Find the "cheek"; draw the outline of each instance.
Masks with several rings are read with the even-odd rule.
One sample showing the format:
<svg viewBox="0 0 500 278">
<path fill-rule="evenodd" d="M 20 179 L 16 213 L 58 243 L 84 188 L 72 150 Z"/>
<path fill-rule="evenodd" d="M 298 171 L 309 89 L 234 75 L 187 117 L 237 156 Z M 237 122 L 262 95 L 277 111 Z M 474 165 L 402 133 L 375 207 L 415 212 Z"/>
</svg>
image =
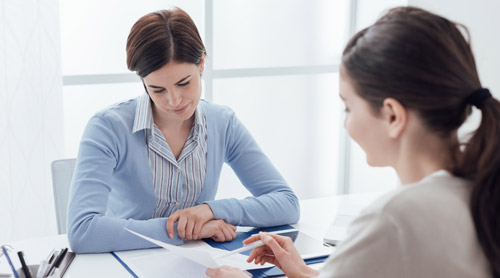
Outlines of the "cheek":
<svg viewBox="0 0 500 278">
<path fill-rule="evenodd" d="M 199 78 L 195 81 L 194 79 L 193 82 L 189 88 L 187 88 L 188 93 L 191 98 L 199 98 L 201 95 L 202 88 L 201 83 L 201 79 Z"/>
<path fill-rule="evenodd" d="M 358 142 L 359 132 L 359 124 L 357 121 L 356 117 L 351 114 L 346 114 L 346 116 L 344 122 L 344 127 L 347 131 L 349 135 L 354 141 Z"/>
<path fill-rule="evenodd" d="M 347 131 L 352 140 L 354 140 L 361 148 L 366 155 L 367 163 L 372 166 L 375 166 L 377 160 L 379 148 L 378 144 L 377 133 L 378 135 L 376 124 L 375 122 L 371 122 L 365 117 L 358 118 L 354 115 L 350 115 L 349 117 L 346 117 L 344 124 Z"/>
</svg>

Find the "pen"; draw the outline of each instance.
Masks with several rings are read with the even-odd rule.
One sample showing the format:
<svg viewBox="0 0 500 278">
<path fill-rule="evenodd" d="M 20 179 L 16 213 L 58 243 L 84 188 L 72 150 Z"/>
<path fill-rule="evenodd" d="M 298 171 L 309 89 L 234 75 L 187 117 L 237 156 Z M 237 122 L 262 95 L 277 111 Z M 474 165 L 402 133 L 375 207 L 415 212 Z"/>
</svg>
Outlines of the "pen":
<svg viewBox="0 0 500 278">
<path fill-rule="evenodd" d="M 8 262 L 11 268 L 15 278 L 19 278 L 19 276 L 9 256 L 7 252 L 7 249 L 3 246 L 1 247 L 4 254 L 7 259 Z"/>
<path fill-rule="evenodd" d="M 54 262 L 47 271 L 43 277 L 47 277 L 50 276 L 54 269 L 58 268 L 59 267 L 61 263 L 64 258 L 64 257 L 68 250 L 68 248 L 64 248 L 58 255 L 55 260 Z"/>
<path fill-rule="evenodd" d="M 260 241 L 262 240 L 258 240 L 256 241 L 251 243 L 240 248 L 236 249 L 232 251 L 219 256 L 213 259 L 218 259 L 230 256 L 234 254 L 240 253 L 257 247 L 264 245 L 264 242 Z"/>
<path fill-rule="evenodd" d="M 233 255 L 234 254 L 240 253 L 263 245 L 265 244 L 260 240 L 254 242 L 237 249 L 234 250 L 230 252 L 219 256 L 214 259 L 218 259 Z M 270 232 L 267 233 L 278 234 L 276 235 L 293 232 L 298 232 L 298 230 L 296 229 L 289 229 L 285 230 L 281 230 Z M 252 236 L 254 235 L 258 235 L 256 234 L 252 234 Z"/>
<path fill-rule="evenodd" d="M 22 271 L 23 271 L 26 278 L 32 278 L 30 271 L 24 259 L 24 255 L 22 251 L 21 251 L 17 252 L 17 253 L 22 266 Z"/>
</svg>

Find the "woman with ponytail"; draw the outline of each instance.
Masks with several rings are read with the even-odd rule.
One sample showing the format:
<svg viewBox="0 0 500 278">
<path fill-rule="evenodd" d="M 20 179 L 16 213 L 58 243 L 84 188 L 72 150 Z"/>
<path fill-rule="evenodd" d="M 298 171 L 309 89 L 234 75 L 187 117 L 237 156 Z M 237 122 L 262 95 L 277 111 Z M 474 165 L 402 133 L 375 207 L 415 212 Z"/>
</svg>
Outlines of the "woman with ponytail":
<svg viewBox="0 0 500 278">
<path fill-rule="evenodd" d="M 368 163 L 373 166 L 390 166 L 395 169 L 403 185 L 376 201 L 361 213 L 348 229 L 348 237 L 341 243 L 319 271 L 309 268 L 300 257 L 289 238 L 263 233 L 247 239 L 246 244 L 261 239 L 266 245 L 253 250 L 248 259 L 257 263 L 271 262 L 281 268 L 290 277 L 500 277 L 500 104 L 480 82 L 470 44 L 464 37 L 465 27 L 442 17 L 415 7 L 399 7 L 391 10 L 371 26 L 357 33 L 349 42 L 344 50 L 340 70 L 340 95 L 346 106 L 345 127 L 350 135 L 365 151 Z M 471 113 L 473 106 L 481 112 L 481 123 L 466 143 L 459 142 L 457 131 Z M 214 277 L 246 277 L 238 270 L 227 267 L 207 270 L 207 275 Z"/>
</svg>

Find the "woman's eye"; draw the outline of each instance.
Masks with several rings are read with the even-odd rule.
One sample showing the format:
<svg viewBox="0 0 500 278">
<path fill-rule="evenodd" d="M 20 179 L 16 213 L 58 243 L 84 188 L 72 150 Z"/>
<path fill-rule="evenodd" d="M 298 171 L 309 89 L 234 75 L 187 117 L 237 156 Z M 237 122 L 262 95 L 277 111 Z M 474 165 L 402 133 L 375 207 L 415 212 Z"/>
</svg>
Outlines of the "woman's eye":
<svg viewBox="0 0 500 278">
<path fill-rule="evenodd" d="M 179 84 L 176 84 L 180 87 L 183 87 L 188 85 L 190 82 L 191 81 L 187 81 L 187 82 Z"/>
<path fill-rule="evenodd" d="M 156 93 L 160 93 L 165 91 L 165 89 L 158 89 L 160 90 L 155 90 L 152 92 Z"/>
</svg>

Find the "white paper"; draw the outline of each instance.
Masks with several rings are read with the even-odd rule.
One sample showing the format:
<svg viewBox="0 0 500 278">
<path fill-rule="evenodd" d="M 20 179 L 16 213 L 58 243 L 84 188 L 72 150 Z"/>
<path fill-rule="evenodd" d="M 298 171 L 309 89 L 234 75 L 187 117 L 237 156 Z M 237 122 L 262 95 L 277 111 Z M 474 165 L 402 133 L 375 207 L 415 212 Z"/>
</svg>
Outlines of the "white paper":
<svg viewBox="0 0 500 278">
<path fill-rule="evenodd" d="M 206 277 L 205 272 L 207 268 L 181 256 L 179 256 L 163 248 L 156 248 L 154 249 L 143 249 L 139 250 L 115 252 L 115 253 L 138 277 L 145 278 L 159 278 L 163 277 L 174 278 L 197 277 Z"/>
<path fill-rule="evenodd" d="M 151 238 L 136 232 L 126 229 L 128 231 L 142 238 L 168 250 L 173 254 L 186 258 L 207 268 L 217 268 L 221 266 L 226 265 L 239 268 L 244 270 L 266 268 L 272 267 L 273 265 L 267 263 L 262 266 L 246 262 L 247 256 L 240 254 L 236 254 L 226 257 L 215 259 L 215 258 L 228 253 L 230 251 L 214 248 L 202 241 L 197 241 L 193 244 L 186 244 L 182 246 L 177 246 L 165 243 Z"/>
</svg>

